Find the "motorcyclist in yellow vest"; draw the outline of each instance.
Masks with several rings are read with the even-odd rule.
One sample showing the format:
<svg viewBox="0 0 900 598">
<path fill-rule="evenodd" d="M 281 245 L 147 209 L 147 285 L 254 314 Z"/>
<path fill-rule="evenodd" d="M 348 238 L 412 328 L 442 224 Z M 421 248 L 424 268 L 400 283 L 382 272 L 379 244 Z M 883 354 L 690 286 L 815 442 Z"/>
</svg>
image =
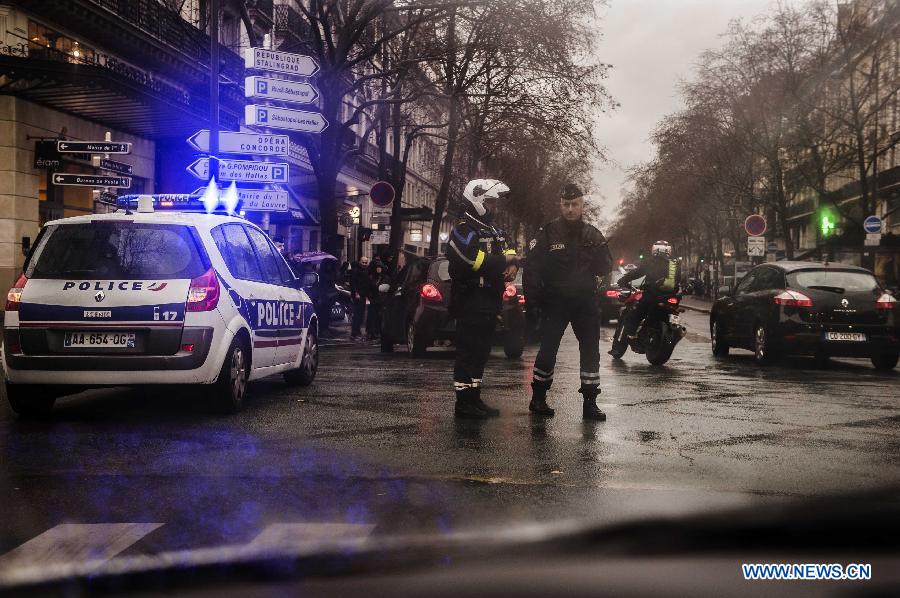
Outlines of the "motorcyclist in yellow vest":
<svg viewBox="0 0 900 598">
<path fill-rule="evenodd" d="M 646 316 L 651 307 L 664 296 L 675 293 L 679 290 L 681 275 L 680 264 L 677 260 L 672 258 L 672 247 L 667 241 L 657 241 L 651 248 L 651 255 L 641 266 L 627 273 L 618 280 L 617 284 L 624 288 L 632 281 L 645 276 L 645 280 L 641 286 L 643 295 L 632 311 L 626 315 L 619 337 L 613 339 L 613 345 L 609 353 L 615 358 L 620 358 L 628 349 L 627 338 L 634 335 L 640 323 Z"/>
</svg>

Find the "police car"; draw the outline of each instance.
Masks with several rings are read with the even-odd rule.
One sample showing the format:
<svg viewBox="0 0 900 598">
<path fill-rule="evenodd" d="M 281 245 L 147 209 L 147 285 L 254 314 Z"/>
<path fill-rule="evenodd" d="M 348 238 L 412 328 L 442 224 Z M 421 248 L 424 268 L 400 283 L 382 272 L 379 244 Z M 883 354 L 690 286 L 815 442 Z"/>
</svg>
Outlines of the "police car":
<svg viewBox="0 0 900 598">
<path fill-rule="evenodd" d="M 200 396 L 210 396 L 221 410 L 232 412 L 241 408 L 248 381 L 280 373 L 289 385 L 310 385 L 318 368 L 317 320 L 310 299 L 302 287 L 315 281 L 299 281 L 262 230 L 242 218 L 227 215 L 161 211 L 160 196 L 141 196 L 136 211 L 127 208 L 108 214 L 79 216 L 49 222 L 42 228 L 23 271 L 7 296 L 2 356 L 8 401 L 20 415 L 39 415 L 49 412 L 56 398 L 89 387 L 111 385 L 178 384 L 206 385 Z"/>
</svg>

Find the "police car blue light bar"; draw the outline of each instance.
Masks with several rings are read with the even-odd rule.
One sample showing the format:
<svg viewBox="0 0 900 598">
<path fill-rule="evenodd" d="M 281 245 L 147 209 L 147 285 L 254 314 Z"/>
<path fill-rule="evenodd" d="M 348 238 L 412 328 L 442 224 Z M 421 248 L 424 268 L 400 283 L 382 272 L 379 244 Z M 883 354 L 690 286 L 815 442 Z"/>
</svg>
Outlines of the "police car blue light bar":
<svg viewBox="0 0 900 598">
<path fill-rule="evenodd" d="M 240 201 L 235 202 L 233 197 L 229 197 L 229 205 L 224 205 L 224 199 L 210 210 L 211 203 L 204 202 L 204 195 L 184 194 L 144 194 L 138 195 L 132 194 L 117 197 L 116 205 L 121 208 L 128 209 L 136 208 L 141 197 L 147 197 L 151 198 L 154 210 L 176 211 L 225 214 L 236 215 L 240 214 Z"/>
</svg>

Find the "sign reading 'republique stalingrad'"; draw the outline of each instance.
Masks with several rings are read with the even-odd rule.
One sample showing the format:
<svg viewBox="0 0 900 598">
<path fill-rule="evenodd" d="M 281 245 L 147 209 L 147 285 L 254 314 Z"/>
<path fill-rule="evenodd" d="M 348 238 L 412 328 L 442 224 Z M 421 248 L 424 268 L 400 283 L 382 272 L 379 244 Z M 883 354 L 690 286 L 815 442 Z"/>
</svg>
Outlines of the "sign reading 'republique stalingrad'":
<svg viewBox="0 0 900 598">
<path fill-rule="evenodd" d="M 312 57 L 304 55 L 258 48 L 247 48 L 244 54 L 245 68 L 276 72 L 308 77 L 313 75 L 319 70 L 319 66 Z"/>
</svg>

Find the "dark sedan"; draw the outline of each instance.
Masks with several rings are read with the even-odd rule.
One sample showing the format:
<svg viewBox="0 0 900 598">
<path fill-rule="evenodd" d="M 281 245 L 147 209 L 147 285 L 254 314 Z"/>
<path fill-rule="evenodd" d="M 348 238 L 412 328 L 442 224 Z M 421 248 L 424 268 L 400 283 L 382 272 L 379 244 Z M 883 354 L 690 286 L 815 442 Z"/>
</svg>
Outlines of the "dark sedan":
<svg viewBox="0 0 900 598">
<path fill-rule="evenodd" d="M 900 352 L 900 339 L 898 302 L 880 286 L 871 271 L 850 265 L 805 262 L 778 262 L 760 265 L 751 270 L 734 289 L 722 288 L 709 316 L 713 353 L 718 356 L 727 355 L 731 347 L 748 349 L 754 352 L 756 361 L 761 364 L 771 362 L 781 355 L 813 355 L 823 362 L 830 356 L 870 358 L 876 369 L 889 370 L 896 366 Z"/>
<path fill-rule="evenodd" d="M 392 295 L 386 309 L 383 329 L 382 346 L 383 351 L 391 351 L 394 344 L 406 344 L 410 355 L 423 355 L 429 346 L 437 344 L 451 344 L 455 337 L 455 320 L 449 315 L 450 289 L 449 262 L 445 257 L 417 259 L 410 264 L 391 290 Z M 523 311 L 524 298 L 514 283 L 508 283 L 503 296 L 502 311 L 499 318 L 495 340 L 503 344 L 506 355 L 511 358 L 520 357 L 523 351 L 524 318 Z"/>
</svg>

